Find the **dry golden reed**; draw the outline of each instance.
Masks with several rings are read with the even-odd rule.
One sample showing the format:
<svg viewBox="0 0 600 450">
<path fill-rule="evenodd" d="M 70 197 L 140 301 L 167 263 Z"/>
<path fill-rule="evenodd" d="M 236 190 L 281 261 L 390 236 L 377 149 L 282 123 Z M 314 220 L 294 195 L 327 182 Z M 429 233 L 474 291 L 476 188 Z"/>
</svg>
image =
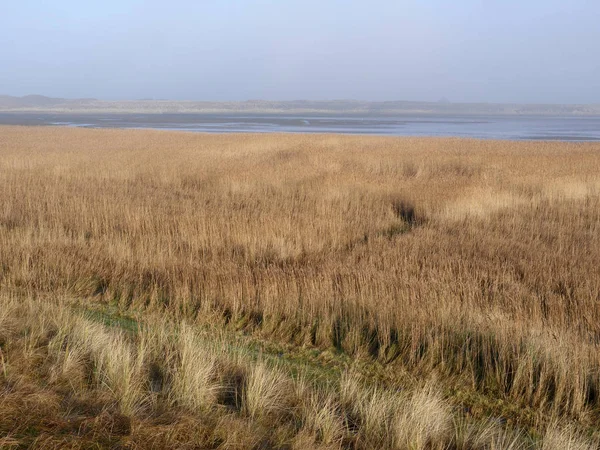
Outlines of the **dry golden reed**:
<svg viewBox="0 0 600 450">
<path fill-rule="evenodd" d="M 0 127 L 0 290 L 11 297 L 0 310 L 0 334 L 19 326 L 7 308 L 22 308 L 14 298 L 25 298 L 34 309 L 45 299 L 78 299 L 76 303 L 148 317 L 162 314 L 171 321 L 232 331 L 297 348 L 328 350 L 370 360 L 414 379 L 436 379 L 437 388 L 409 396 L 364 388 L 351 406 L 344 403 L 342 392 L 295 395 L 280 370 L 249 362 L 243 369 L 194 344 L 193 331 L 184 327 L 174 342 L 170 333 L 157 340 L 170 352 L 167 367 L 158 367 L 159 353 L 118 333 L 94 331 L 95 339 L 84 338 L 79 324 L 68 329 L 68 345 L 47 337 L 47 322 L 37 321 L 27 334 L 23 355 L 47 347 L 57 354 L 47 375 L 58 385 L 66 373 L 78 373 L 73 390 L 96 388 L 113 399 L 124 417 L 138 417 L 155 404 L 203 416 L 223 404 L 234 404 L 238 415 L 211 425 L 217 430 L 231 419 L 240 427 L 281 415 L 278 430 L 318 409 L 321 419 L 308 419 L 295 440 L 333 446 L 364 445 L 370 439 L 392 448 L 479 448 L 471 443 L 483 438 L 482 448 L 523 448 L 521 436 L 489 424 L 453 426 L 447 401 L 474 411 L 489 397 L 508 407 L 487 405 L 492 412 L 510 415 L 511 424 L 543 433 L 550 424 L 558 423 L 544 449 L 571 441 L 575 447 L 588 445 L 578 432 L 596 433 L 600 407 L 600 143 L 482 141 L 461 139 L 430 139 L 324 135 L 245 134 L 213 135 L 154 131 Z M 1 346 L 0 372 L 11 372 L 10 354 Z M 435 424 L 421 425 L 420 407 L 430 411 Z M 393 397 L 408 408 L 400 412 L 387 408 Z M 202 352 L 202 365 L 190 355 Z M 404 422 L 420 423 L 408 432 Z M 245 381 L 235 388 L 235 374 Z"/>
</svg>

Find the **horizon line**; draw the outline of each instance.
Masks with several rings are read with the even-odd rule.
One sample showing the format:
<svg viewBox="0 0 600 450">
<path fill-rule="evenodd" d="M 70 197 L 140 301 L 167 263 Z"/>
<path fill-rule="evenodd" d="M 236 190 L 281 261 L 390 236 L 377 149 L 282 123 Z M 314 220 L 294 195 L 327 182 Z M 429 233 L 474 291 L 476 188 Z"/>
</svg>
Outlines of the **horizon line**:
<svg viewBox="0 0 600 450">
<path fill-rule="evenodd" d="M 320 99 L 300 98 L 279 100 L 264 98 L 251 98 L 243 100 L 219 100 L 197 99 L 177 99 L 145 97 L 136 99 L 132 98 L 108 99 L 93 97 L 58 97 L 41 94 L 30 94 L 22 95 L 0 94 L 0 97 L 8 97 L 16 99 L 22 99 L 34 97 L 40 97 L 52 100 L 75 101 L 80 101 L 117 102 L 195 102 L 218 103 L 239 103 L 262 102 L 284 103 L 299 102 L 313 102 L 317 103 L 338 102 L 373 103 L 421 103 L 428 104 L 483 105 L 534 105 L 557 106 L 595 106 L 600 105 L 600 103 L 581 103 L 577 102 L 569 103 L 543 102 L 520 102 L 510 101 L 506 102 L 484 101 L 452 101 L 444 97 L 436 101 L 430 100 L 407 100 L 403 99 L 383 100 L 364 100 L 352 98 L 342 98 Z"/>
</svg>

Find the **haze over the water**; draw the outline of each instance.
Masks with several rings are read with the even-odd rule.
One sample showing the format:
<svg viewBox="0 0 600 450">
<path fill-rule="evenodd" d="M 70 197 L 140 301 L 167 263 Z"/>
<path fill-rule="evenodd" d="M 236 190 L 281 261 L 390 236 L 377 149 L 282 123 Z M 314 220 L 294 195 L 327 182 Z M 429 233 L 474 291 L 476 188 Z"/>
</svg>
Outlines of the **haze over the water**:
<svg viewBox="0 0 600 450">
<path fill-rule="evenodd" d="M 586 103 L 600 103 L 600 0 L 442 0 L 414 1 L 294 0 L 278 1 L 170 0 L 107 0 L 100 2 L 19 0 L 4 3 L 0 13 L 0 94 L 18 95 L 35 94 L 69 98 L 90 97 L 105 99 L 161 98 L 179 100 L 313 99 L 408 100 L 436 101 L 444 97 L 455 102 Z"/>
</svg>

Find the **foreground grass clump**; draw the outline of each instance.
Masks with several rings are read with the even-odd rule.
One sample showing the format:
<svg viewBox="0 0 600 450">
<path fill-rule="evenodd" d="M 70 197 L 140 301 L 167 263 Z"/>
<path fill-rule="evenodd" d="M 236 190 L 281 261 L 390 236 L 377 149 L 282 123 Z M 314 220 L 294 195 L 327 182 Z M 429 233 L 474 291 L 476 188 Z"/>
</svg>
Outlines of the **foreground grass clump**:
<svg viewBox="0 0 600 450">
<path fill-rule="evenodd" d="M 199 330 L 164 319 L 151 318 L 134 332 L 99 324 L 66 300 L 24 299 L 5 295 L 0 298 L 2 309 L 2 404 L 0 419 L 1 444 L 8 447 L 87 448 L 92 444 L 109 447 L 156 448 L 190 447 L 221 448 L 368 448 L 413 449 L 561 448 L 562 444 L 593 448 L 574 428 L 549 427 L 546 435 L 536 439 L 492 421 L 481 421 L 469 418 L 450 405 L 434 382 L 412 384 L 399 389 L 369 383 L 356 367 L 349 367 L 325 384 L 306 370 L 292 372 L 284 360 L 274 363 L 252 351 L 247 342 L 209 330 Z M 188 370 L 191 360 L 197 370 Z"/>
<path fill-rule="evenodd" d="M 288 448 L 595 448 L 600 422 L 600 145 L 592 144 L 294 135 L 202 135 L 164 132 L 2 127 L 0 131 L 0 384 L 0 446 L 85 447 L 95 442 L 102 446 Z"/>
</svg>

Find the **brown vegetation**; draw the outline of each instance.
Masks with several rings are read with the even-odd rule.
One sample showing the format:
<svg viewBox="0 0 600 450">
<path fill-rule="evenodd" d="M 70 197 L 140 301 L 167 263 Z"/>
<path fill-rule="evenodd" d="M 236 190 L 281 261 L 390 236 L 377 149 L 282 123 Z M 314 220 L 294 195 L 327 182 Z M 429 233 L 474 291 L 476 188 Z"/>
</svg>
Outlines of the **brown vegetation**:
<svg viewBox="0 0 600 450">
<path fill-rule="evenodd" d="M 58 448 L 91 446 L 262 448 L 593 448 L 600 426 L 600 144 L 363 137 L 324 135 L 207 135 L 150 131 L 121 131 L 1 127 L 0 142 L 0 446 Z"/>
</svg>

